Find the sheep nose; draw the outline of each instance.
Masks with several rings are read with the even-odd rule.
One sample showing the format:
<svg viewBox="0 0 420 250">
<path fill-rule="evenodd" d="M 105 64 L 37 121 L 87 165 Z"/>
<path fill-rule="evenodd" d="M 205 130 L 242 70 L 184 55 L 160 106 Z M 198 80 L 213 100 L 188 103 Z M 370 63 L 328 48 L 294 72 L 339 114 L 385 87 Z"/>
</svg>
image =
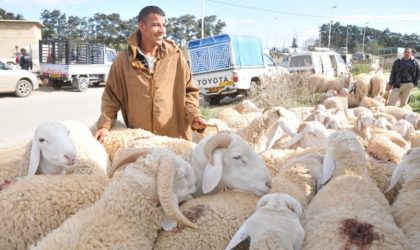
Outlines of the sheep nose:
<svg viewBox="0 0 420 250">
<path fill-rule="evenodd" d="M 272 187 L 271 180 L 270 180 L 266 182 L 266 186 L 271 189 Z"/>
<path fill-rule="evenodd" d="M 68 153 L 63 156 L 73 164 L 74 163 L 76 159 L 76 155 L 72 153 Z"/>
</svg>

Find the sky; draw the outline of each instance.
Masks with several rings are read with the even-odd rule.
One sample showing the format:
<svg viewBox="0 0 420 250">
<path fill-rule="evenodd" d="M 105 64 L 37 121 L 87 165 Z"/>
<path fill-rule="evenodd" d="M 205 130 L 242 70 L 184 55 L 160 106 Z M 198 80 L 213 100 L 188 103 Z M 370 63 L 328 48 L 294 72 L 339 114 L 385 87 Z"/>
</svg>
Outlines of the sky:
<svg viewBox="0 0 420 250">
<path fill-rule="evenodd" d="M 248 35 L 260 37 L 264 47 L 290 47 L 295 36 L 300 47 L 307 39 L 319 37 L 319 27 L 330 20 L 338 22 L 342 25 L 353 25 L 381 30 L 388 28 L 393 32 L 408 34 L 420 34 L 420 9 L 418 5 L 418 1 L 412 0 L 397 1 L 393 0 L 351 0 L 271 0 L 161 0 L 149 1 L 143 0 L 139 1 L 119 0 L 27 0 L 23 1 L 9 0 L 0 0 L 0 7 L 15 14 L 22 14 L 26 20 L 39 20 L 42 12 L 46 9 L 51 11 L 57 9 L 68 16 L 72 15 L 90 18 L 96 13 L 110 14 L 118 12 L 123 20 L 127 20 L 138 15 L 141 8 L 148 5 L 157 5 L 166 12 L 166 17 L 177 17 L 187 14 L 193 14 L 198 20 L 204 11 L 204 16 L 215 15 L 227 24 L 222 32 L 240 35 Z"/>
</svg>

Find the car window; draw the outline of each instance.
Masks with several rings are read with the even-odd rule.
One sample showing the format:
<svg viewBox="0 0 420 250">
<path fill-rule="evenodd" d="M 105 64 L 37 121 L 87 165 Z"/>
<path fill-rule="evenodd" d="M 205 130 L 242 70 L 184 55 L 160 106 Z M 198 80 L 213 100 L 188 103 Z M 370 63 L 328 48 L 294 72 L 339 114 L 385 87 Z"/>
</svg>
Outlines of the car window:
<svg viewBox="0 0 420 250">
<path fill-rule="evenodd" d="M 266 55 L 264 55 L 264 62 L 265 66 L 275 66 L 275 64 L 273 60 L 269 57 Z"/>
<path fill-rule="evenodd" d="M 291 57 L 290 60 L 290 64 L 289 62 L 290 67 L 301 67 L 312 66 L 312 60 L 310 55 L 301 55 L 303 56 L 299 56 Z"/>
<path fill-rule="evenodd" d="M 8 65 L 5 63 L 1 61 L 0 62 L 0 70 L 11 70 L 12 68 Z"/>
</svg>

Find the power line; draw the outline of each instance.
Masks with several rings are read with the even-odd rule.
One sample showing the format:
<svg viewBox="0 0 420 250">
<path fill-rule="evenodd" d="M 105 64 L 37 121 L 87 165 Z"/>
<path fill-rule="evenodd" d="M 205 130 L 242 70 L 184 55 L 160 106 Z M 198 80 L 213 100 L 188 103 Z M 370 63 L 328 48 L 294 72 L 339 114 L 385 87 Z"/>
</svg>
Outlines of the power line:
<svg viewBox="0 0 420 250">
<path fill-rule="evenodd" d="M 271 9 L 250 6 L 232 3 L 225 2 L 216 0 L 206 0 L 209 2 L 236 7 L 254 10 L 273 13 L 288 15 L 297 16 L 307 17 L 320 18 L 330 18 L 329 16 L 317 15 L 308 14 L 295 12 L 290 12 Z M 355 20 L 364 21 L 366 20 L 373 21 L 377 20 L 378 21 L 382 20 L 386 21 L 393 20 L 397 21 L 412 20 L 420 20 L 420 16 L 416 15 L 405 15 L 397 16 L 345 16 L 339 17 L 335 16 L 334 19 L 345 20 Z"/>
</svg>

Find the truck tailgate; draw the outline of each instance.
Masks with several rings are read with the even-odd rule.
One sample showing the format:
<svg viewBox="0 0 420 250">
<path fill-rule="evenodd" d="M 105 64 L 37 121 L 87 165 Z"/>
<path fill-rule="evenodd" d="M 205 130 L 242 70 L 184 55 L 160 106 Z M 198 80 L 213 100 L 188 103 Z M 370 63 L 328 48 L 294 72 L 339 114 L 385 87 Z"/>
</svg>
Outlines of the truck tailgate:
<svg viewBox="0 0 420 250">
<path fill-rule="evenodd" d="M 206 92 L 216 92 L 223 88 L 227 86 L 234 85 L 232 73 L 232 71 L 218 71 L 220 72 L 215 72 L 203 74 L 199 74 L 193 75 L 193 79 L 197 86 L 201 89 L 206 89 Z"/>
</svg>

